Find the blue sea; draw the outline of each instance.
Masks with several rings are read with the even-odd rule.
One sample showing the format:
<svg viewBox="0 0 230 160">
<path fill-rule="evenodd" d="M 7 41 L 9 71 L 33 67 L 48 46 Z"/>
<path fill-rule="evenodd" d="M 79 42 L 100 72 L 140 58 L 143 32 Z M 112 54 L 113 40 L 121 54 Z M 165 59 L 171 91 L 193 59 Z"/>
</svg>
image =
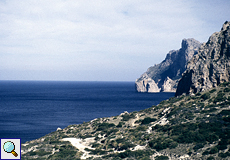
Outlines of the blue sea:
<svg viewBox="0 0 230 160">
<path fill-rule="evenodd" d="M 135 91 L 135 82 L 83 82 L 61 81 L 0 81 L 0 138 L 21 138 L 22 143 L 39 138 L 51 132 L 56 131 L 57 127 L 64 128 L 72 124 L 78 124 L 89 121 L 96 118 L 115 116 L 125 111 L 129 112 L 142 110 L 158 104 L 163 100 L 167 99 L 174 96 L 174 93 L 139 93 Z"/>
</svg>

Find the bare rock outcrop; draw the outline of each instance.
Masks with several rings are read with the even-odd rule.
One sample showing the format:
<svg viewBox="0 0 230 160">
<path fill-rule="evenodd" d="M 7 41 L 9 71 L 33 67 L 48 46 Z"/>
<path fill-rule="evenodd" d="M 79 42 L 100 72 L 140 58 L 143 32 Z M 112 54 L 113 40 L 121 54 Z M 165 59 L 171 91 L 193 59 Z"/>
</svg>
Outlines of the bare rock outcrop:
<svg viewBox="0 0 230 160">
<path fill-rule="evenodd" d="M 220 32 L 216 32 L 211 35 L 208 41 L 201 46 L 198 52 L 198 54 L 193 57 L 188 63 L 186 71 L 184 72 L 180 81 L 179 82 L 177 90 L 175 95 L 178 96 L 184 94 L 190 94 L 200 92 L 215 87 L 219 84 L 225 82 L 230 82 L 230 22 L 226 21 L 223 26 Z"/>
<path fill-rule="evenodd" d="M 141 92 L 176 92 L 177 85 L 182 75 L 186 68 L 187 63 L 198 51 L 199 46 L 200 47 L 201 43 L 196 40 L 192 38 L 188 39 L 183 39 L 182 41 L 181 48 L 178 50 L 173 50 L 169 52 L 166 56 L 165 60 L 160 63 L 153 66 L 149 68 L 148 69 L 145 73 L 141 75 L 142 76 L 135 81 L 136 91 Z"/>
</svg>

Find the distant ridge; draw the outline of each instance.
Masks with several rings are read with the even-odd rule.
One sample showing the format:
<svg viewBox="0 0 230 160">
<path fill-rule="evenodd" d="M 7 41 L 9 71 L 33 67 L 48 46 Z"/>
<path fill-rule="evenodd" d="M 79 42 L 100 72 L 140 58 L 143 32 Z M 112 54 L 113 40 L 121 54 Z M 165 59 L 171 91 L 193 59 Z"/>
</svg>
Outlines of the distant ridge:
<svg viewBox="0 0 230 160">
<path fill-rule="evenodd" d="M 187 63 L 198 51 L 199 46 L 200 47 L 201 43 L 193 38 L 188 38 L 190 39 L 183 39 L 181 44 L 181 48 L 178 50 L 171 50 L 166 56 L 165 60 L 161 62 L 161 63 L 154 66 L 148 68 L 148 70 L 137 79 L 135 83 L 136 89 L 136 91 L 141 92 L 176 92 L 176 90 L 178 82 L 186 68 Z"/>
</svg>

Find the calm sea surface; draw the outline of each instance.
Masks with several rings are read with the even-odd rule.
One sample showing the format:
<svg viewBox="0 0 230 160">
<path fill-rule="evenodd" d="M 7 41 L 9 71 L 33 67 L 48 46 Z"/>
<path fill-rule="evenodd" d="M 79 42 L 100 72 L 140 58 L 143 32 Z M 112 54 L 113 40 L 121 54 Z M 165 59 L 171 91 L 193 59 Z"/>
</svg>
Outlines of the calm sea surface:
<svg viewBox="0 0 230 160">
<path fill-rule="evenodd" d="M 134 82 L 62 82 L 40 81 L 0 81 L 0 138 L 20 138 L 23 143 L 27 141 L 39 138 L 51 132 L 56 131 L 57 127 L 64 128 L 71 124 L 77 124 L 89 121 L 96 118 L 103 117 L 115 116 L 125 111 L 129 112 L 142 110 L 151 107 L 152 105 L 156 105 L 163 100 L 167 99 L 174 96 L 174 93 L 139 93 L 135 91 L 135 86 Z"/>
</svg>

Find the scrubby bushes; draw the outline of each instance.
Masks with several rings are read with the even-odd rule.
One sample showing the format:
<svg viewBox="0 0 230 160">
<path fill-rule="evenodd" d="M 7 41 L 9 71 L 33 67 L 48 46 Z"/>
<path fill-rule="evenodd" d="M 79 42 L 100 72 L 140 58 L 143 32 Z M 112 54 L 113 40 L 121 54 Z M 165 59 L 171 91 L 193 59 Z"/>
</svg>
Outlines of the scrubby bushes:
<svg viewBox="0 0 230 160">
<path fill-rule="evenodd" d="M 148 124 L 152 122 L 155 122 L 157 120 L 154 118 L 147 117 L 141 121 L 141 124 Z"/>
<path fill-rule="evenodd" d="M 195 152 L 199 149 L 204 147 L 205 146 L 201 143 L 197 143 L 199 144 L 196 144 L 193 148 Z"/>
<path fill-rule="evenodd" d="M 113 127 L 116 125 L 112 123 L 100 123 L 98 126 L 97 130 L 95 131 L 101 131 L 109 129 L 107 128 Z"/>
<path fill-rule="evenodd" d="M 130 148 L 132 148 L 136 146 L 137 145 L 135 145 L 130 142 L 126 140 L 128 139 L 122 138 L 118 138 L 118 139 L 110 141 L 107 143 L 109 149 L 110 148 L 114 148 L 114 149 L 119 151 L 126 150 Z"/>
<path fill-rule="evenodd" d="M 225 83 L 220 83 L 219 86 L 221 87 L 225 87 L 229 85 L 230 83 L 230 82 L 223 82 Z"/>
<path fill-rule="evenodd" d="M 75 157 L 77 152 L 75 148 L 76 147 L 74 147 L 71 145 L 62 145 L 61 147 L 60 145 L 59 152 L 57 152 L 54 154 L 48 157 L 50 158 L 47 159 L 78 159 Z"/>
<path fill-rule="evenodd" d="M 210 143 L 212 143 L 218 140 L 219 138 L 218 134 L 219 135 L 222 134 L 222 125 L 218 123 L 198 123 L 200 124 L 192 123 L 186 123 L 188 124 L 183 124 L 175 126 L 172 127 L 172 131 L 170 133 L 174 140 L 175 141 L 179 143 L 191 143 L 195 142 L 200 143 L 204 143 L 207 141 Z"/>
<path fill-rule="evenodd" d="M 127 121 L 132 118 L 135 118 L 135 114 L 126 114 L 122 115 L 123 119 L 121 120 L 126 121 Z"/>
<path fill-rule="evenodd" d="M 230 88 L 226 88 L 225 87 L 224 92 L 230 92 Z"/>
<path fill-rule="evenodd" d="M 206 159 L 208 160 L 214 160 L 216 159 L 212 156 L 211 156 Z"/>
<path fill-rule="evenodd" d="M 107 153 L 107 151 L 98 149 L 92 150 L 94 149 L 85 148 L 85 150 L 90 152 L 90 154 L 97 155 L 102 155 Z"/>
<path fill-rule="evenodd" d="M 155 160 L 168 160 L 169 159 L 168 156 L 157 156 L 156 155 Z"/>
<path fill-rule="evenodd" d="M 133 151 L 127 150 L 124 152 L 112 154 L 105 156 L 103 156 L 103 158 L 108 159 L 111 157 L 114 157 L 114 159 L 121 159 L 128 158 L 128 157 L 137 159 L 142 160 L 150 160 L 149 156 L 153 154 L 156 152 L 149 150 L 139 150 Z"/>
<path fill-rule="evenodd" d="M 212 147 L 209 153 L 212 154 L 218 153 L 218 151 L 219 151 L 217 147 L 213 147 L 213 149 Z"/>
<path fill-rule="evenodd" d="M 159 138 L 149 141 L 149 146 L 152 148 L 157 150 L 158 151 L 162 150 L 163 149 L 169 148 L 173 148 L 177 147 L 178 143 L 172 140 L 172 139 L 160 137 L 161 138 Z"/>
<path fill-rule="evenodd" d="M 229 115 L 230 117 L 230 110 L 223 110 L 218 114 L 221 115 Z"/>
<path fill-rule="evenodd" d="M 224 153 L 219 153 L 218 156 L 222 158 L 226 158 L 226 157 L 230 156 L 230 151 L 228 151 Z"/>
<path fill-rule="evenodd" d="M 212 89 L 210 92 L 210 93 L 214 93 L 216 90 L 217 89 Z"/>
<path fill-rule="evenodd" d="M 122 128 L 123 123 L 121 122 L 119 122 L 119 123 L 116 127 L 120 128 L 121 126 Z"/>
<path fill-rule="evenodd" d="M 204 93 L 201 97 L 202 99 L 206 100 L 210 98 L 210 93 L 208 92 L 206 93 Z"/>
<path fill-rule="evenodd" d="M 214 100 L 213 102 L 215 103 L 225 101 L 226 99 L 225 94 L 221 92 L 220 91 L 217 95 L 217 96 Z"/>
<path fill-rule="evenodd" d="M 133 144 L 129 142 L 124 142 L 126 143 L 121 144 L 121 146 L 117 148 L 118 151 L 127 150 L 127 149 L 135 147 L 136 145 Z"/>
</svg>

